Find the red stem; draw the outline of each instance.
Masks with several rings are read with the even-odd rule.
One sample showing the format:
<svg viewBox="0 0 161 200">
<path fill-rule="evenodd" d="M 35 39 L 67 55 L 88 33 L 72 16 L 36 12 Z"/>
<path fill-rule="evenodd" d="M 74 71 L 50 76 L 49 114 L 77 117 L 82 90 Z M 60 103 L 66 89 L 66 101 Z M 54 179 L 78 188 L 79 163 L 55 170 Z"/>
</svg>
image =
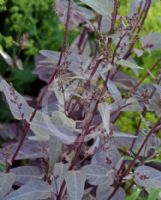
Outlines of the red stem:
<svg viewBox="0 0 161 200">
<path fill-rule="evenodd" d="M 159 119 L 155 126 L 151 129 L 145 138 L 136 155 L 130 164 L 128 168 L 122 175 L 119 180 L 119 184 L 116 186 L 111 194 L 108 198 L 107 200 L 111 200 L 112 198 L 115 194 L 119 188 L 121 183 L 122 183 L 123 178 L 128 175 L 131 169 L 135 164 L 137 159 L 138 159 L 141 152 L 147 142 L 149 138 L 157 129 L 158 132 L 158 128 L 161 128 L 160 121 L 161 119 Z"/>
<path fill-rule="evenodd" d="M 144 80 L 148 77 L 149 73 L 147 72 L 140 81 L 136 84 L 132 90 L 133 90 L 133 94 L 134 93 Z M 148 71 L 152 72 L 157 66 L 159 63 L 160 65 L 161 59 L 160 59 L 158 60 L 157 60 L 155 64 L 152 66 L 151 67 Z"/>
<path fill-rule="evenodd" d="M 134 37 L 128 50 L 124 56 L 124 59 L 127 59 L 131 54 L 131 52 L 136 42 L 138 35 L 139 34 L 141 30 L 143 25 L 146 18 L 151 4 L 151 0 L 147 0 L 146 2 L 142 13 L 145 13 L 143 14 L 145 15 L 141 14 L 140 16 L 142 19 L 138 28 L 138 29 L 134 35 Z M 141 16 L 143 15 L 143 17 Z"/>
<path fill-rule="evenodd" d="M 68 28 L 70 16 L 70 8 L 71 0 L 68 0 L 68 5 L 67 20 L 65 26 L 65 30 L 63 44 L 60 55 L 56 68 L 46 87 L 38 101 L 32 114 L 29 120 L 29 122 L 31 122 L 35 116 L 37 111 L 40 106 L 42 101 L 47 93 L 49 88 L 51 84 L 54 80 L 58 70 L 61 66 L 61 64 L 60 66 L 62 59 L 64 51 L 65 52 L 67 44 L 67 40 Z M 11 168 L 13 163 L 15 160 L 18 153 L 22 146 L 27 135 L 30 128 L 30 124 L 26 122 L 26 126 L 25 127 L 24 132 L 21 139 L 20 140 L 18 145 L 11 159 L 11 165 L 8 165 L 6 169 L 6 172 L 9 172 L 10 168 Z"/>
</svg>

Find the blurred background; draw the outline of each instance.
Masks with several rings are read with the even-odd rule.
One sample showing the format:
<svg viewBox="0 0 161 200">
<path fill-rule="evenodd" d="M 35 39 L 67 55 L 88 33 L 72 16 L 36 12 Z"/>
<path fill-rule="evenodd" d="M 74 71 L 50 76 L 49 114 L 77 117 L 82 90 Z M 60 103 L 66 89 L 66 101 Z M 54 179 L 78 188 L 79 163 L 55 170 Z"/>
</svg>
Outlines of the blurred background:
<svg viewBox="0 0 161 200">
<path fill-rule="evenodd" d="M 34 68 L 34 56 L 42 49 L 46 49 L 59 51 L 61 47 L 61 43 L 63 39 L 64 27 L 59 21 L 55 13 L 53 0 L 0 0 L 0 73 L 8 82 L 12 82 L 13 86 L 21 93 L 36 98 L 40 90 L 45 83 L 39 80 L 32 72 Z M 161 4 L 160 0 L 155 0 L 150 10 L 141 34 L 146 35 L 150 32 L 161 32 Z M 136 58 L 139 65 L 149 68 L 157 59 L 160 54 L 159 50 L 154 52 L 145 54 L 140 58 Z M 7 105 L 0 98 L 0 123 L 11 122 L 13 120 Z M 129 130 L 133 131 L 133 123 L 137 117 L 137 116 L 126 114 L 118 120 L 118 124 L 124 123 L 128 124 L 123 131 Z M 121 0 L 120 2 L 119 15 L 127 15 L 129 10 L 131 1 L 129 0 Z M 70 32 L 70 43 L 79 34 L 79 30 L 76 29 Z M 146 116 L 151 120 L 155 120 L 153 115 Z M 142 77 L 142 74 L 138 75 Z M 147 83 L 150 80 L 146 80 Z"/>
</svg>

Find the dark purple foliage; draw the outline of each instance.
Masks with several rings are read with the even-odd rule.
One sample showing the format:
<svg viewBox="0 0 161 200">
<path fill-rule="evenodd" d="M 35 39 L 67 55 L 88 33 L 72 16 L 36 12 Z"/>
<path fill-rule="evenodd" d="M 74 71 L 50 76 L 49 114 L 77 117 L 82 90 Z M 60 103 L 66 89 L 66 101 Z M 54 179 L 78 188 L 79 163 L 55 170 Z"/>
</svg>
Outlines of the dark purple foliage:
<svg viewBox="0 0 161 200">
<path fill-rule="evenodd" d="M 56 14 L 64 25 L 64 41 L 60 52 L 45 50 L 41 50 L 35 59 L 35 68 L 33 72 L 41 80 L 45 81 L 46 85 L 40 92 L 35 108 L 30 107 L 25 98 L 21 95 L 0 76 L 0 91 L 3 92 L 14 118 L 21 123 L 0 125 L 1 137 L 7 140 L 0 149 L 0 161 L 5 167 L 4 172 L 0 172 L 0 199 L 9 200 L 61 200 L 65 199 L 78 200 L 84 199 L 109 200 L 122 200 L 137 187 L 149 193 L 149 188 L 161 188 L 161 169 L 159 164 L 155 170 L 160 147 L 161 109 L 161 79 L 160 70 L 158 70 L 158 76 L 154 78 L 153 82 L 145 83 L 144 81 L 153 76 L 153 69 L 160 67 L 161 59 L 159 59 L 147 70 L 137 64 L 137 60 L 146 52 L 160 50 L 160 46 L 156 44 L 156 39 L 161 37 L 160 33 L 151 33 L 143 38 L 139 38 L 142 29 L 152 2 L 151 0 L 140 1 L 132 0 L 131 11 L 128 16 L 119 16 L 119 0 L 82 0 L 75 2 L 71 0 L 56 0 L 55 5 Z M 134 124 L 134 132 L 123 133 L 122 128 L 128 124 L 117 125 L 119 120 L 126 112 L 138 117 Z M 69 47 L 68 32 L 76 28 L 80 33 Z M 146 118 L 149 113 L 156 119 L 150 122 Z M 141 70 L 145 70 L 143 76 L 139 76 Z M 19 188 L 14 190 L 15 186 Z"/>
</svg>

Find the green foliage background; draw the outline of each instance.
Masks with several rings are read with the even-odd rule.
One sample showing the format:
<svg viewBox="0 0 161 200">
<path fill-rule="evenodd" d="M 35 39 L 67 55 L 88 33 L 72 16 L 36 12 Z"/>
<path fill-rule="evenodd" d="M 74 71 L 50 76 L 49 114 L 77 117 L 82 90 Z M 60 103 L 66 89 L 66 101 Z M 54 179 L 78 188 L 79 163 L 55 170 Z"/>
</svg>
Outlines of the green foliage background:
<svg viewBox="0 0 161 200">
<path fill-rule="evenodd" d="M 161 2 L 157 0 L 156 0 L 152 5 L 149 11 L 143 28 L 141 32 L 141 36 L 144 36 L 151 32 L 161 32 L 161 19 L 160 21 L 161 14 L 160 9 L 161 11 Z M 121 127 L 122 131 L 127 132 L 135 132 L 136 130 L 136 125 L 138 121 L 138 113 L 131 113 L 126 112 L 125 114 L 121 115 L 121 116 L 118 121 L 117 124 Z M 141 78 L 145 73 L 155 62 L 159 57 L 160 59 L 160 51 L 155 51 L 150 53 L 144 53 L 144 55 L 140 58 L 135 58 L 139 66 L 145 67 L 144 68 L 144 70 L 140 71 L 139 77 Z M 131 1 L 124 0 L 122 1 L 121 2 L 120 9 L 120 13 L 123 15 L 127 15 L 129 10 L 130 4 Z M 156 116 L 150 113 L 147 113 L 145 117 L 147 123 L 152 123 L 152 122 L 156 121 Z M 147 78 L 144 82 L 145 83 L 150 83 L 152 79 L 151 78 Z M 156 72 L 154 70 L 153 74 L 157 76 Z M 145 125 L 142 125 L 142 128 L 145 128 Z"/>
<path fill-rule="evenodd" d="M 12 68 L 5 63 L 0 56 L 0 72 L 7 80 L 12 82 L 14 86 L 19 92 L 25 93 L 34 93 L 31 89 L 33 84 L 37 81 L 36 76 L 31 73 L 34 67 L 34 57 L 40 49 L 52 49 L 59 50 L 61 46 L 61 42 L 63 37 L 63 26 L 59 24 L 58 19 L 54 14 L 54 6 L 52 0 L 17 0 L 0 0 L 0 17 L 1 21 L 0 32 L 0 49 L 2 49 L 9 54 L 12 58 L 16 58 L 18 54 L 19 50 L 19 42 L 21 38 L 24 33 L 28 33 L 29 35 L 24 51 L 20 54 L 23 64 L 24 70 L 20 70 L 16 68 L 17 67 Z M 1 106 L 0 111 L 0 121 L 8 121 L 10 118 L 10 114 L 6 112 L 6 107 L 0 101 Z"/>
</svg>

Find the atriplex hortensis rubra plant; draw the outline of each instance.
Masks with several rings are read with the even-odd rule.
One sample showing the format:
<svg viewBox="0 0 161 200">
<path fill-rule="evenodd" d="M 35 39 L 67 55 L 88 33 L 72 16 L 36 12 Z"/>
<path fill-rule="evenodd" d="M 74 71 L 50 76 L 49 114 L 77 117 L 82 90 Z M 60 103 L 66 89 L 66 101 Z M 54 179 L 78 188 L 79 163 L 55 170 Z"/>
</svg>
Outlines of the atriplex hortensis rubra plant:
<svg viewBox="0 0 161 200">
<path fill-rule="evenodd" d="M 123 200 L 131 193 L 135 192 L 135 196 L 148 196 L 155 189 L 161 189 L 161 177 L 160 166 L 157 162 L 160 148 L 159 132 L 161 127 L 161 78 L 160 69 L 161 59 L 154 60 L 154 65 L 149 67 L 139 66 L 136 62 L 141 56 L 161 48 L 161 34 L 152 32 L 144 37 L 139 36 L 153 1 L 149 0 L 132 0 L 128 16 L 119 16 L 119 0 L 81 0 L 75 2 L 71 0 L 55 0 L 55 11 L 64 27 L 64 40 L 60 52 L 41 50 L 35 59 L 36 65 L 34 72 L 39 78 L 47 83 L 40 93 L 35 108 L 31 107 L 25 98 L 21 95 L 1 77 L 0 82 L 0 90 L 4 95 L 12 113 L 15 119 L 19 120 L 20 134 L 16 134 L 16 129 L 10 128 L 11 124 L 3 128 L 1 136 L 5 139 L 10 137 L 10 142 L 5 143 L 0 150 L 0 161 L 6 166 L 6 170 L 0 173 L 0 199 L 7 200 L 59 200 L 63 199 L 80 200 L 93 200 Z M 130 133 L 124 133 L 121 129 L 129 124 L 116 124 L 126 112 L 137 118 L 134 123 L 134 131 Z M 68 32 L 75 29 L 80 32 L 73 43 L 69 46 L 68 37 Z M 156 116 L 152 123 L 146 120 L 147 113 Z M 18 160 L 25 160 L 16 165 L 12 165 Z M 143 83 L 147 78 L 152 81 L 147 84 Z M 144 71 L 143 75 L 139 77 L 140 71 Z M 158 76 L 153 75 L 154 68 Z"/>
</svg>

